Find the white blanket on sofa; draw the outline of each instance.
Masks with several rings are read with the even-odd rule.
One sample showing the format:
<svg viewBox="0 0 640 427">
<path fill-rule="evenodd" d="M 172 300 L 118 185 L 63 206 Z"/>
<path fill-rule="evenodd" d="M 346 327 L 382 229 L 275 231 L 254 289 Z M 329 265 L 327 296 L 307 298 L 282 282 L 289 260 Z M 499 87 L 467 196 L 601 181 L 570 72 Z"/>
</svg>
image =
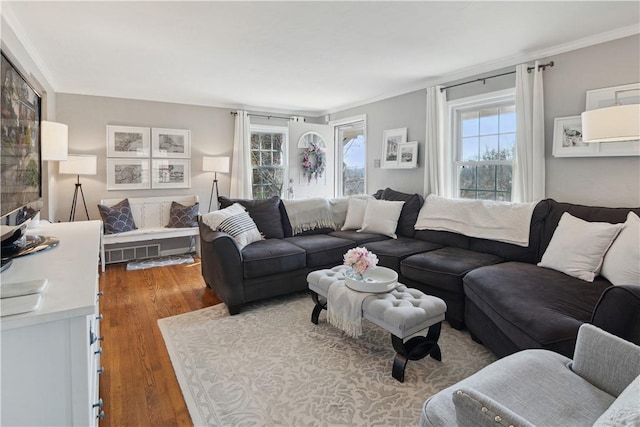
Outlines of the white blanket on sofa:
<svg viewBox="0 0 640 427">
<path fill-rule="evenodd" d="M 320 228 L 335 228 L 335 222 L 328 198 L 307 198 L 309 199 L 291 200 L 283 200 L 294 235 L 304 231 Z"/>
<path fill-rule="evenodd" d="M 448 199 L 430 194 L 426 199 L 417 219 L 415 227 L 416 230 L 434 230 L 455 232 L 471 237 L 493 240 L 528 247 L 531 218 L 537 202 L 513 203 L 463 199 Z"/>
</svg>

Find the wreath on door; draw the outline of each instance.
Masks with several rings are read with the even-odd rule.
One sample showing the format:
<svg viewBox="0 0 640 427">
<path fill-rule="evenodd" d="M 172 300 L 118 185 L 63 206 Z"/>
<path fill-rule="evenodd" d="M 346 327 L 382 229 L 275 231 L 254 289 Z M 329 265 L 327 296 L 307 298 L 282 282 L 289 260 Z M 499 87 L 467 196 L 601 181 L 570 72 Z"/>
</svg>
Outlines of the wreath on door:
<svg viewBox="0 0 640 427">
<path fill-rule="evenodd" d="M 308 180 L 310 183 L 312 178 L 316 180 L 321 177 L 325 170 L 326 156 L 323 150 L 314 143 L 309 143 L 309 146 L 302 152 L 302 164 L 303 174 Z"/>
</svg>

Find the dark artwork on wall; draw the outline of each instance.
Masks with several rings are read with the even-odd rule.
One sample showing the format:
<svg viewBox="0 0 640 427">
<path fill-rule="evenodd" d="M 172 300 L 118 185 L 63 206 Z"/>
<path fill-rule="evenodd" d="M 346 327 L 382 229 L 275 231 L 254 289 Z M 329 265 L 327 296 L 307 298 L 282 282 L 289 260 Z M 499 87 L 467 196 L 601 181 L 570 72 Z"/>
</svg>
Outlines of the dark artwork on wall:
<svg viewBox="0 0 640 427">
<path fill-rule="evenodd" d="M 41 97 L 27 82 L 2 52 L 1 57 L 1 121 L 0 125 L 1 139 L 0 165 L 1 187 L 0 215 L 5 215 L 15 210 L 40 201 L 41 193 L 40 125 L 41 105 Z"/>
</svg>

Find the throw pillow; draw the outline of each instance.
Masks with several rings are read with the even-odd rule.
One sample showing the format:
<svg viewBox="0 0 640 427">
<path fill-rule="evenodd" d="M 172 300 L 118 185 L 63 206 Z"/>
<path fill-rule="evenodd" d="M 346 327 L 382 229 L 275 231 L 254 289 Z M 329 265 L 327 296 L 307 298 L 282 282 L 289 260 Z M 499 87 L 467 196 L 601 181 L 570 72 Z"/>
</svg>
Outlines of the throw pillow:
<svg viewBox="0 0 640 427">
<path fill-rule="evenodd" d="M 634 284 L 640 283 L 640 218 L 633 212 L 629 212 L 624 227 L 607 252 L 603 262 L 601 274 L 610 281 L 613 285 Z"/>
<path fill-rule="evenodd" d="M 364 216 L 369 199 L 365 199 L 361 198 L 351 197 L 348 202 L 348 206 L 344 224 L 340 230 L 356 230 L 362 227 Z"/>
<path fill-rule="evenodd" d="M 356 231 L 366 232 L 386 235 L 394 239 L 398 238 L 395 232 L 398 224 L 398 221 L 405 201 L 395 201 L 375 200 L 376 199 L 367 201 L 366 208 L 361 228 Z"/>
<path fill-rule="evenodd" d="M 255 223 L 251 218 L 242 205 L 236 203 L 228 207 L 202 215 L 202 222 L 208 226 L 213 230 L 225 232 L 232 236 L 236 241 L 240 249 L 249 244 L 263 239 Z"/>
<path fill-rule="evenodd" d="M 575 217 L 565 211 L 562 216 L 549 244 L 538 265 L 560 271 L 568 275 L 590 282 L 599 274 L 605 254 L 622 228 L 623 224 L 613 224 L 601 222 L 589 222 Z"/>
<path fill-rule="evenodd" d="M 420 211 L 425 200 L 418 194 L 409 194 L 396 191 L 390 188 L 385 188 L 382 193 L 381 199 L 391 201 L 405 201 L 398 221 L 397 234 L 406 237 L 414 237 L 415 231 L 415 225 Z"/>
<path fill-rule="evenodd" d="M 191 206 L 185 206 L 179 203 L 172 201 L 170 209 L 169 222 L 166 227 L 169 228 L 189 228 L 198 226 L 199 202 Z"/>
<path fill-rule="evenodd" d="M 222 209 L 237 203 L 241 204 L 246 210 L 258 228 L 265 238 L 285 238 L 282 222 L 282 217 L 280 211 L 280 205 L 281 201 L 278 196 L 274 196 L 268 199 L 256 200 L 234 199 L 229 199 L 221 195 L 218 199 Z"/>
<path fill-rule="evenodd" d="M 128 199 L 125 199 L 120 202 L 110 207 L 98 204 L 98 208 L 104 225 L 104 234 L 114 234 L 129 231 L 136 230 L 137 228 L 134 221 L 131 208 Z"/>
</svg>

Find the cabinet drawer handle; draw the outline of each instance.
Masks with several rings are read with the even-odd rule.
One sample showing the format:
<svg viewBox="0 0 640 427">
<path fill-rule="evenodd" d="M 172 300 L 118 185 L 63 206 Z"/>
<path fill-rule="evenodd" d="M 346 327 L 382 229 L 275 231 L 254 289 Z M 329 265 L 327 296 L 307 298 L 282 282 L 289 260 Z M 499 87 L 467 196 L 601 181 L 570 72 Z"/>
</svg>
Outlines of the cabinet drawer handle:
<svg viewBox="0 0 640 427">
<path fill-rule="evenodd" d="M 96 419 L 97 418 L 101 420 L 103 420 L 105 417 L 105 412 L 103 411 L 99 411 L 101 412 L 97 415 Z"/>
<path fill-rule="evenodd" d="M 96 407 L 101 409 L 103 406 L 103 399 L 100 398 L 98 402 L 94 404 L 93 403 L 93 408 L 97 408 Z"/>
<path fill-rule="evenodd" d="M 100 346 L 94 353 L 95 354 L 99 354 L 100 356 L 103 352 L 103 350 Z"/>
<path fill-rule="evenodd" d="M 100 315 L 96 316 L 96 320 L 101 321 L 103 320 L 103 314 L 98 314 Z"/>
<path fill-rule="evenodd" d="M 105 369 L 102 365 L 97 371 L 97 373 L 101 375 L 102 374 L 105 372 Z"/>
<path fill-rule="evenodd" d="M 90 345 L 93 345 L 97 340 L 97 336 L 94 334 L 96 333 L 90 332 Z"/>
<path fill-rule="evenodd" d="M 104 296 L 104 292 L 102 291 L 101 291 L 97 293 L 97 296 L 100 297 Z"/>
</svg>

